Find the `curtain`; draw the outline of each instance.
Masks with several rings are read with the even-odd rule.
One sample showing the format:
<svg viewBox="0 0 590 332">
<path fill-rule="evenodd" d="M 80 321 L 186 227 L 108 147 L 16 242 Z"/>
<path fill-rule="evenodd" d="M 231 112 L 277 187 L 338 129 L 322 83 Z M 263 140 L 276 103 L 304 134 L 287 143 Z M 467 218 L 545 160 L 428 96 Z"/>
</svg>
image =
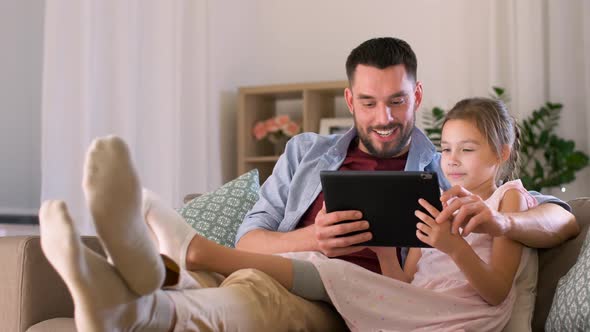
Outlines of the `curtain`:
<svg viewBox="0 0 590 332">
<path fill-rule="evenodd" d="M 218 129 L 219 115 L 209 110 L 207 56 L 207 3 L 203 0 L 169 0 L 165 1 L 117 0 L 46 1 L 43 89 L 42 116 L 42 199 L 64 199 L 83 234 L 94 234 L 81 189 L 82 168 L 86 149 L 95 137 L 112 134 L 121 136 L 128 144 L 143 186 L 148 187 L 174 206 L 180 206 L 183 196 L 189 193 L 204 192 L 218 186 L 221 180 Z"/>
<path fill-rule="evenodd" d="M 563 103 L 562 110 L 560 124 L 556 131 L 559 136 L 576 142 L 576 148 L 590 155 L 590 2 L 583 0 L 562 1 L 542 0 L 502 0 L 490 2 L 490 67 L 491 85 L 498 85 L 508 88 L 511 112 L 517 117 L 522 118 L 529 115 L 547 101 Z M 575 182 L 564 185 L 565 192 L 558 188 L 546 192 L 566 200 L 590 195 L 586 185 L 590 182 L 590 166 L 577 173 Z"/>
</svg>

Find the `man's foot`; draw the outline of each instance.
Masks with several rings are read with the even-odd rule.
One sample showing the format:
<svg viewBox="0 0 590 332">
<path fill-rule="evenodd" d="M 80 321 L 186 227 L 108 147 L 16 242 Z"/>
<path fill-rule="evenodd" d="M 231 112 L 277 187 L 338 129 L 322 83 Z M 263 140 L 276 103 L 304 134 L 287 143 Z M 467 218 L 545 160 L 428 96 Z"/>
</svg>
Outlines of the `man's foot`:
<svg viewBox="0 0 590 332">
<path fill-rule="evenodd" d="M 39 213 L 42 250 L 50 263 L 62 278 L 70 291 L 75 305 L 75 318 L 78 331 L 152 330 L 156 331 L 167 331 L 170 327 L 174 315 L 171 302 L 165 294 L 161 291 L 141 297 L 129 290 L 117 271 L 106 260 L 83 245 L 65 205 L 63 201 L 45 201 L 42 206 Z"/>
<path fill-rule="evenodd" d="M 126 145 L 120 138 L 112 136 L 106 138 L 96 139 L 91 145 L 86 156 L 83 184 L 86 199 L 95 223 L 95 227 L 99 237 L 110 259 L 125 281 L 130 289 L 140 295 L 151 293 L 162 285 L 164 277 L 164 268 L 160 257 L 141 214 L 141 188 Z"/>
</svg>

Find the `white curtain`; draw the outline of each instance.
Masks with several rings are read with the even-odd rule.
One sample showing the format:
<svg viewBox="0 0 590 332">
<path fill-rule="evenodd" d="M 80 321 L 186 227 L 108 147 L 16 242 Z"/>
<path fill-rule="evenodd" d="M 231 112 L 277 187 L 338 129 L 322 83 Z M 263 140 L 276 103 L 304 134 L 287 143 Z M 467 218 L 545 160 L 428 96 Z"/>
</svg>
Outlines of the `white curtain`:
<svg viewBox="0 0 590 332">
<path fill-rule="evenodd" d="M 207 85 L 207 3 L 203 0 L 168 0 L 164 1 L 124 0 L 62 0 L 46 2 L 42 120 L 42 199 L 65 199 L 82 232 L 89 235 L 94 232 L 87 213 L 81 188 L 82 167 L 86 148 L 94 137 L 112 134 L 119 135 L 128 143 L 143 185 L 158 193 L 173 206 L 179 206 L 185 193 L 204 192 L 220 184 L 219 115 L 209 109 Z"/>
<path fill-rule="evenodd" d="M 551 0 L 502 0 L 490 2 L 490 70 L 491 84 L 507 87 L 510 94 L 511 102 L 510 108 L 517 117 L 526 117 L 547 101 L 563 103 L 560 125 L 556 132 L 562 137 L 576 141 L 576 148 L 590 155 L 590 2 L 586 0 L 555 1 Z M 566 200 L 581 196 L 590 196 L 588 185 L 590 181 L 590 166 L 577 174 L 576 181 L 565 185 L 566 192 L 556 189 L 549 192 Z"/>
</svg>

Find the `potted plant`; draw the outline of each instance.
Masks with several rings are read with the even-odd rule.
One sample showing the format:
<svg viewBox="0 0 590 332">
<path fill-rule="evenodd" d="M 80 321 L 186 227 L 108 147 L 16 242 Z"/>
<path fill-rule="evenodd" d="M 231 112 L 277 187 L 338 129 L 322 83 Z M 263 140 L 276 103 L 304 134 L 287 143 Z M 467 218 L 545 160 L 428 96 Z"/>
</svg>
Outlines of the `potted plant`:
<svg viewBox="0 0 590 332">
<path fill-rule="evenodd" d="M 259 141 L 266 139 L 274 145 L 275 150 L 275 154 L 279 155 L 283 152 L 287 141 L 300 132 L 300 126 L 290 119 L 289 115 L 281 115 L 256 122 L 252 130 L 254 137 Z"/>
</svg>

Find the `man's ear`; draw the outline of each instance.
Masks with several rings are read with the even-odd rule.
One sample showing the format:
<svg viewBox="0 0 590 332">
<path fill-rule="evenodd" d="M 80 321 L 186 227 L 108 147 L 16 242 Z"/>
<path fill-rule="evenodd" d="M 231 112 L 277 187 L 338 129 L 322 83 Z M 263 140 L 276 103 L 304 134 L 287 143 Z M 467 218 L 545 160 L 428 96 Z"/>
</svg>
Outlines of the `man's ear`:
<svg viewBox="0 0 590 332">
<path fill-rule="evenodd" d="M 420 105 L 421 105 L 423 93 L 423 89 L 422 85 L 420 81 L 417 81 L 416 83 L 414 95 L 415 102 L 414 109 L 415 113 L 418 110 Z"/>
<path fill-rule="evenodd" d="M 344 93 L 345 100 L 348 107 L 350 113 L 353 114 L 354 114 L 353 100 L 353 96 L 352 92 L 350 88 L 345 88 Z"/>
</svg>

